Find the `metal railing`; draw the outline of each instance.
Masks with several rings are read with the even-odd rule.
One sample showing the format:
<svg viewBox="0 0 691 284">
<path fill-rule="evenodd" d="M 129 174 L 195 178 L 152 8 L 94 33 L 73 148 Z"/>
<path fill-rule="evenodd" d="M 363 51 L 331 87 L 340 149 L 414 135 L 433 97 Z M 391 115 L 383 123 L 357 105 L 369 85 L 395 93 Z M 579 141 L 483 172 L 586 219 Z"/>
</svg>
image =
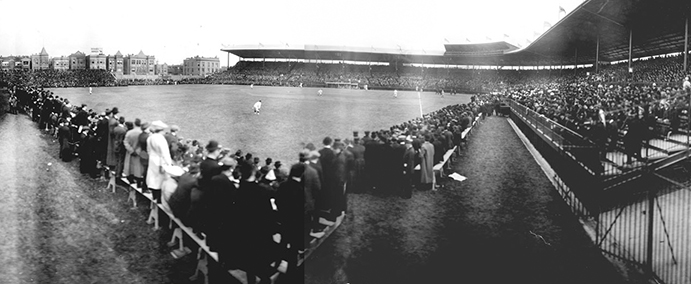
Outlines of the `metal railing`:
<svg viewBox="0 0 691 284">
<path fill-rule="evenodd" d="M 602 189 L 600 174 L 602 170 L 598 155 L 598 150 L 591 142 L 580 135 L 557 123 L 516 102 L 510 101 L 508 103 L 512 110 L 510 115 L 518 128 L 522 131 L 559 177 L 560 184 L 569 191 L 563 193 L 563 198 L 572 198 L 582 207 L 573 212 L 580 215 L 597 214 L 598 197 Z"/>
<path fill-rule="evenodd" d="M 570 129 L 519 103 L 514 101 L 509 101 L 508 103 L 514 112 L 519 116 L 544 138 L 551 142 L 553 146 L 559 149 L 569 156 L 591 173 L 596 176 L 603 172 L 602 165 L 598 158 L 598 148 L 593 142 Z"/>
</svg>

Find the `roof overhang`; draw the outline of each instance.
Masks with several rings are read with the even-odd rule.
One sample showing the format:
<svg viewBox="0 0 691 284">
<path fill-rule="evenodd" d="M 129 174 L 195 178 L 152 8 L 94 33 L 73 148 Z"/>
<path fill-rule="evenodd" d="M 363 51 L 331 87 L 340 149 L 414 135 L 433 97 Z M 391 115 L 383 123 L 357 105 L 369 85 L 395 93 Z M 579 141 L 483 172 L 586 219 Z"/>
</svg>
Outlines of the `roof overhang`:
<svg viewBox="0 0 691 284">
<path fill-rule="evenodd" d="M 270 58 L 392 62 L 399 61 L 414 63 L 434 64 L 523 66 L 528 65 L 558 65 L 591 64 L 595 62 L 597 50 L 600 62 L 610 62 L 629 59 L 629 40 L 631 34 L 631 57 L 636 58 L 684 51 L 684 23 L 691 13 L 691 0 L 587 0 L 572 11 L 525 48 L 519 48 L 503 41 L 477 44 L 445 44 L 445 51 L 412 50 L 319 45 L 303 45 L 299 46 L 275 45 L 234 46 L 220 49 L 243 58 Z"/>
</svg>

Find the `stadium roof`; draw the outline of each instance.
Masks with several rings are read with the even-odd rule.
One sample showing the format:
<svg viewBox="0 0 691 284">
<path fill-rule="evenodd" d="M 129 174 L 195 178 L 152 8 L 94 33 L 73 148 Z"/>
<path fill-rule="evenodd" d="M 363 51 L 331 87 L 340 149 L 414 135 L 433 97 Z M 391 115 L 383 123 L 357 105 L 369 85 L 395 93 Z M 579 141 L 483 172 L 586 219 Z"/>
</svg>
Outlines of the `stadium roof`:
<svg viewBox="0 0 691 284">
<path fill-rule="evenodd" d="M 691 13 L 691 1 L 685 0 L 668 0 L 664 1 L 648 0 L 589 0 L 580 5 L 522 51 L 546 56 L 550 59 L 561 61 L 568 58 L 572 63 L 577 53 L 579 64 L 595 62 L 598 35 L 600 40 L 599 53 L 599 60 L 608 62 L 628 59 L 629 39 L 629 32 L 632 31 L 632 57 L 634 58 L 678 52 L 684 52 L 684 36 L 685 20 Z"/>
<path fill-rule="evenodd" d="M 628 59 L 629 33 L 632 32 L 632 57 L 635 58 L 683 51 L 685 19 L 691 14 L 691 0 L 588 0 L 576 8 L 525 48 L 518 48 L 504 41 L 478 44 L 445 44 L 445 51 L 436 51 L 370 48 L 313 45 L 295 46 L 267 46 L 260 44 L 256 46 L 240 46 L 220 49 L 243 58 L 280 58 L 391 62 L 396 60 L 409 63 L 476 65 L 572 65 L 577 58 L 578 64 L 591 64 L 595 62 L 597 45 L 599 37 L 599 61 L 610 62 Z"/>
</svg>

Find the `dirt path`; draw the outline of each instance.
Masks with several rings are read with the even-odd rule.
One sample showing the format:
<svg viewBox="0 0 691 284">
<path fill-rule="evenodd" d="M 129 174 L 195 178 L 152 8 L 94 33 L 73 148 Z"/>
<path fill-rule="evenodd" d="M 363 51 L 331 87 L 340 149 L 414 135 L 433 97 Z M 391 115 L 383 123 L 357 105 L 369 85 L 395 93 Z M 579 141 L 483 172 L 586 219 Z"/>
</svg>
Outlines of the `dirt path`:
<svg viewBox="0 0 691 284">
<path fill-rule="evenodd" d="M 5 119 L 6 122 L 0 121 L 0 150 L 2 154 L 2 158 L 0 158 L 0 179 L 2 182 L 1 190 L 3 198 L 0 198 L 0 228 L 4 228 L 0 232 L 0 266 L 0 277 L 11 283 L 15 283 L 24 282 L 22 277 L 21 272 L 26 270 L 27 266 L 20 256 L 20 224 L 19 215 L 22 210 L 18 201 L 19 196 L 18 191 L 18 171 L 16 166 L 18 157 L 17 152 L 18 145 L 15 144 L 16 140 L 12 137 L 14 133 L 18 132 L 17 128 L 16 119 Z"/>
<path fill-rule="evenodd" d="M 0 277 L 4 283 L 182 283 L 194 265 L 189 265 L 190 259 L 173 262 L 164 243 L 168 232 L 155 232 L 145 223 L 146 207 L 142 204 L 138 210 L 129 210 L 123 190 L 115 194 L 105 191 L 105 182 L 81 176 L 77 169 L 77 162 L 67 163 L 57 160 L 57 143 L 50 136 L 41 133 L 33 122 L 25 116 L 8 115 L 0 119 L 0 178 L 2 182 L 0 204 Z"/>
</svg>

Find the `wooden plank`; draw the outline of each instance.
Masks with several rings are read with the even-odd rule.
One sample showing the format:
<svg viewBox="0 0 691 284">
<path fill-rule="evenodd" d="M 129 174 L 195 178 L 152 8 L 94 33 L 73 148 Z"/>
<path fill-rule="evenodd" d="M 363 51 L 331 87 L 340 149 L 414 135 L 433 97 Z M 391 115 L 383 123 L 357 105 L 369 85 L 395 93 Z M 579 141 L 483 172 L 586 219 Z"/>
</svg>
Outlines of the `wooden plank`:
<svg viewBox="0 0 691 284">
<path fill-rule="evenodd" d="M 192 228 L 188 227 L 180 220 L 174 216 L 171 209 L 165 203 L 157 203 L 158 208 L 163 212 L 168 215 L 168 217 L 176 223 L 181 230 L 201 248 L 202 248 L 207 255 L 211 257 L 214 261 L 218 262 L 218 253 L 210 250 L 205 241 L 201 239 L 194 233 Z M 143 193 L 141 188 L 136 187 L 136 183 L 130 184 L 126 178 L 120 178 L 124 183 L 129 185 L 130 187 L 144 196 L 152 202 L 154 201 L 151 192 Z M 227 272 L 243 284 L 247 282 L 246 272 L 239 270 L 230 270 Z M 271 276 L 272 282 L 273 284 L 276 280 L 281 272 L 280 270 L 281 266 L 285 272 L 285 265 L 283 265 L 285 260 L 278 264 L 276 273 Z M 257 278 L 255 282 L 259 282 L 259 278 Z M 274 267 L 277 265 L 274 262 Z"/>
<path fill-rule="evenodd" d="M 298 260 L 297 267 L 301 266 L 305 260 L 340 226 L 342 222 L 346 215 L 342 213 L 342 215 L 338 217 L 332 226 L 327 227 L 324 231 L 324 235 L 320 238 L 313 238 L 310 242 L 310 247 L 305 251 L 304 256 Z"/>
</svg>

